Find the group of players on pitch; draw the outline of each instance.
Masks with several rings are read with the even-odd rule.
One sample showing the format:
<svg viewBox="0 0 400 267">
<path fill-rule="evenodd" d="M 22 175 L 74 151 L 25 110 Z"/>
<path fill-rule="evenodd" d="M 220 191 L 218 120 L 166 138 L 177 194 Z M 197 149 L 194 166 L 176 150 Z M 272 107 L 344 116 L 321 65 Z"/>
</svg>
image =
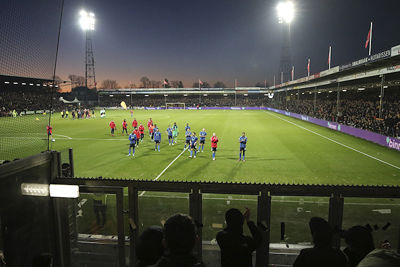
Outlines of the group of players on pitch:
<svg viewBox="0 0 400 267">
<path fill-rule="evenodd" d="M 207 133 L 204 127 L 197 138 L 196 132 L 192 132 L 188 122 L 185 127 L 185 141 L 184 150 L 188 149 L 190 152 L 189 158 L 196 158 L 198 152 L 204 152 L 204 147 L 206 140 Z M 139 143 L 143 141 L 144 135 L 144 127 L 141 123 L 139 126 L 135 117 L 132 123 L 133 130 L 131 134 L 129 134 L 129 152 L 128 156 L 134 156 L 135 152 L 135 148 L 139 146 Z M 160 152 L 161 133 L 157 125 L 153 123 L 152 118 L 150 118 L 147 124 L 149 136 L 155 143 L 155 149 L 153 150 Z M 174 122 L 173 126 L 169 125 L 166 131 L 168 138 L 168 143 L 170 146 L 176 144 L 179 131 L 176 122 Z M 244 131 L 239 139 L 240 146 L 239 161 L 245 161 L 245 154 L 247 142 L 247 138 Z M 211 143 L 212 159 L 216 160 L 216 153 L 219 140 L 214 132 L 210 139 Z M 111 134 L 113 137 L 117 126 L 114 121 L 111 121 L 109 125 L 111 129 Z M 122 134 L 128 134 L 126 120 L 124 119 L 122 126 Z"/>
</svg>

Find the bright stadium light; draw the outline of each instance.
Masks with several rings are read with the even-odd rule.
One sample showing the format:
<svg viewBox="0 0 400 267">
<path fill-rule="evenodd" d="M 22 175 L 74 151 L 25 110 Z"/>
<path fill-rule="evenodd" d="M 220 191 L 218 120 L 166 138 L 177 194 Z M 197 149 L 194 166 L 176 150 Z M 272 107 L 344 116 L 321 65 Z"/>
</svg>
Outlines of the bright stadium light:
<svg viewBox="0 0 400 267">
<path fill-rule="evenodd" d="M 78 198 L 79 196 L 79 186 L 77 185 L 70 185 L 54 184 L 50 184 L 49 189 L 50 197 L 72 198 Z"/>
<path fill-rule="evenodd" d="M 277 13 L 279 21 L 279 23 L 284 23 L 284 22 L 289 24 L 293 21 L 294 17 L 294 6 L 293 2 L 289 1 L 285 1 L 287 2 L 280 2 L 277 6 Z"/>
<path fill-rule="evenodd" d="M 83 31 L 92 31 L 94 30 L 95 22 L 95 17 L 94 13 L 85 11 L 86 10 L 81 10 L 79 14 L 80 15 L 79 22 L 80 26 Z"/>
</svg>

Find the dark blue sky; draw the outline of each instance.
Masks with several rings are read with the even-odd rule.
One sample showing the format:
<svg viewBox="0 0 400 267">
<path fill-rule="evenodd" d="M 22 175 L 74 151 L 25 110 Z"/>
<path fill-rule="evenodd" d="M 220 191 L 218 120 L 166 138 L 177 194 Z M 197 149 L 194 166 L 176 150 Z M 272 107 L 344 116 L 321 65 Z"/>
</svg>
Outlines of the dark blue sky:
<svg viewBox="0 0 400 267">
<path fill-rule="evenodd" d="M 281 41 L 281 25 L 277 23 L 276 8 L 277 0 L 134 0 L 65 0 L 57 74 L 65 80 L 71 74 L 84 75 L 84 36 L 78 25 L 78 13 L 81 7 L 96 13 L 96 29 L 94 33 L 94 43 L 97 79 L 99 83 L 105 78 L 116 79 L 122 87 L 130 81 L 139 84 L 139 78 L 145 75 L 151 79 L 158 80 L 165 78 L 184 81 L 186 86 L 191 86 L 198 78 L 211 83 L 220 80 L 232 87 L 234 79 L 238 79 L 239 85 L 252 85 L 265 79 L 272 83 L 273 74 L 278 75 Z M 333 47 L 333 65 L 343 64 L 367 55 L 368 51 L 364 47 L 371 19 L 374 23 L 373 36 L 373 53 L 387 49 L 400 43 L 398 12 L 400 8 L 400 0 L 293 0 L 296 7 L 296 15 L 291 27 L 292 55 L 297 77 L 306 76 L 307 57 L 311 57 L 311 73 L 326 69 L 329 44 Z M 45 9 L 40 9 L 40 2 L 48 4 L 49 0 L 34 1 L 39 13 L 47 14 Z M 33 32 L 39 27 L 39 22 L 32 18 L 36 25 Z M 7 34 L 12 34 L 12 28 L 7 30 Z M 25 23 L 20 19 L 15 22 Z M 29 5 L 33 2 L 25 0 Z"/>
</svg>

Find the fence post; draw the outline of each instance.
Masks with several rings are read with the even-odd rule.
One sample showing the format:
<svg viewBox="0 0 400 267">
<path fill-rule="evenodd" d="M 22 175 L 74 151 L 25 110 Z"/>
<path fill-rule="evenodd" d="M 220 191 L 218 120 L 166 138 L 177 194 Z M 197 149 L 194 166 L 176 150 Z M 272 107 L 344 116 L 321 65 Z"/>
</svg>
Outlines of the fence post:
<svg viewBox="0 0 400 267">
<path fill-rule="evenodd" d="M 261 191 L 261 193 L 258 197 L 257 206 L 257 222 L 263 223 L 267 228 L 266 232 L 262 232 L 263 241 L 261 245 L 256 252 L 256 267 L 263 267 L 268 266 L 269 262 L 269 253 L 270 233 L 270 229 L 271 207 L 271 197 L 267 191 Z"/>
<path fill-rule="evenodd" d="M 202 195 L 199 188 L 198 187 L 194 187 L 191 191 L 191 192 L 189 196 L 189 209 L 190 215 L 193 219 L 195 222 L 197 226 L 197 231 L 198 239 L 196 242 L 195 248 L 195 252 L 199 261 L 202 260 L 202 229 L 203 225 L 202 214 Z"/>
<path fill-rule="evenodd" d="M 129 266 L 132 267 L 136 266 L 136 257 L 135 253 L 136 243 L 138 236 L 138 227 L 139 223 L 138 210 L 138 189 L 132 185 L 129 185 L 128 189 L 129 207 L 129 213 L 130 245 L 130 257 Z"/>
<path fill-rule="evenodd" d="M 125 267 L 126 258 L 125 257 L 125 239 L 124 228 L 123 207 L 123 188 L 122 188 L 117 192 L 116 197 L 117 218 L 118 242 L 118 252 L 119 264 L 117 264 L 121 267 Z"/>
<path fill-rule="evenodd" d="M 69 159 L 70 169 L 70 173 L 71 177 L 74 177 L 74 169 L 73 154 L 73 149 L 71 148 L 69 148 Z"/>
<path fill-rule="evenodd" d="M 340 247 L 340 232 L 342 229 L 343 212 L 344 208 L 344 199 L 341 194 L 333 193 L 335 194 L 332 194 L 329 200 L 329 214 L 328 221 L 332 228 L 334 232 L 333 241 L 333 247 L 337 248 L 338 250 Z"/>
</svg>

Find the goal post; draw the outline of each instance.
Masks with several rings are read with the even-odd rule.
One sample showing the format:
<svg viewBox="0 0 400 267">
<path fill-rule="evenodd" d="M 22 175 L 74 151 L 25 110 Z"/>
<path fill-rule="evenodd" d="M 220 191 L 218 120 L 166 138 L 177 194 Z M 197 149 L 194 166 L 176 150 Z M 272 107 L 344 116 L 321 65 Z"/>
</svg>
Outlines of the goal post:
<svg viewBox="0 0 400 267">
<path fill-rule="evenodd" d="M 185 109 L 185 103 L 166 103 L 166 109 L 178 108 Z"/>
</svg>

